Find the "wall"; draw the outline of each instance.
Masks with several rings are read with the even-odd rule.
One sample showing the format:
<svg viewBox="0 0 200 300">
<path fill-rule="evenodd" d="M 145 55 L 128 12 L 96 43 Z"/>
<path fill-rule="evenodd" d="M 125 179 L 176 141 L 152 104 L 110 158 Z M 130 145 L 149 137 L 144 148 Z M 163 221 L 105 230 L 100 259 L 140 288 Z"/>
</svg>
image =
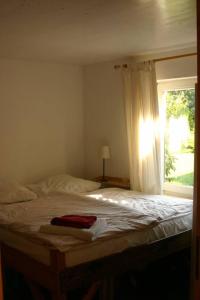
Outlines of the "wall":
<svg viewBox="0 0 200 300">
<path fill-rule="evenodd" d="M 123 99 L 123 89 L 121 81 L 120 70 L 114 70 L 113 65 L 120 62 L 110 62 L 106 63 L 96 64 L 87 66 L 84 70 L 84 85 L 85 107 L 85 151 L 86 155 L 85 162 L 85 173 L 88 178 L 93 178 L 102 174 L 101 145 L 110 145 L 111 159 L 106 161 L 106 175 L 113 175 L 117 176 L 128 177 L 129 172 L 128 169 L 128 152 L 126 130 L 125 123 Z"/>
<path fill-rule="evenodd" d="M 86 66 L 84 70 L 84 85 L 85 107 L 85 131 L 86 143 L 85 147 L 86 151 L 85 166 L 85 170 L 87 178 L 92 178 L 102 174 L 102 163 L 100 155 L 100 149 L 102 144 L 109 144 L 111 151 L 111 159 L 107 161 L 107 175 L 123 177 L 129 177 L 129 168 L 127 139 L 124 112 L 123 99 L 123 88 L 120 74 L 120 70 L 114 70 L 113 65 L 121 62 L 114 62 L 110 62 Z M 164 79 L 196 76 L 196 57 L 188 57 L 185 58 L 160 62 L 156 64 L 157 79 Z"/>
<path fill-rule="evenodd" d="M 156 67 L 157 79 L 159 80 L 175 78 L 188 77 L 197 76 L 197 61 L 196 56 L 192 56 L 190 57 L 180 58 L 178 59 L 168 60 L 156 63 Z"/>
<path fill-rule="evenodd" d="M 106 162 L 106 175 L 129 177 L 127 140 L 123 102 L 123 88 L 121 79 L 120 70 L 114 70 L 113 65 L 119 63 L 124 63 L 128 61 L 115 61 L 85 66 L 84 71 L 84 102 L 83 104 L 83 94 L 82 69 L 77 66 L 63 65 L 25 61 L 0 59 L 0 66 L 0 178 L 15 179 L 28 182 L 33 181 L 48 175 L 66 171 L 74 175 L 92 178 L 102 174 L 102 161 L 100 155 L 101 145 L 108 144 L 111 150 L 111 159 Z M 187 76 L 194 76 L 196 72 L 196 60 L 195 57 L 157 63 L 157 73 L 159 79 Z M 84 171 L 84 158 L 85 160 L 85 174 Z"/>
<path fill-rule="evenodd" d="M 28 182 L 33 181 L 47 175 L 66 171 L 75 175 L 82 176 L 84 164 L 83 163 L 84 156 L 83 147 L 83 112 L 82 89 L 82 69 L 76 66 L 72 66 L 15 60 L 0 60 L 0 170 L 0 178 L 13 179 Z"/>
</svg>

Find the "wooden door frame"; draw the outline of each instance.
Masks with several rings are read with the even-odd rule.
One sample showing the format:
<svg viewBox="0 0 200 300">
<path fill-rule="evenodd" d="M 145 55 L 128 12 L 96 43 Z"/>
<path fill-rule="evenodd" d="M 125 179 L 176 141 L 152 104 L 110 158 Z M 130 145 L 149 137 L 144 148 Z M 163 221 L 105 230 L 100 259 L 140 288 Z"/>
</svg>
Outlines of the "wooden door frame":
<svg viewBox="0 0 200 300">
<path fill-rule="evenodd" d="M 200 3 L 198 0 L 196 1 L 197 13 L 197 81 L 196 90 L 195 113 L 195 157 L 194 180 L 194 191 L 193 226 L 193 234 L 192 255 L 192 279 L 191 296 L 191 300 L 200 300 L 200 53 L 200 38 L 199 40 L 200 34 Z"/>
</svg>

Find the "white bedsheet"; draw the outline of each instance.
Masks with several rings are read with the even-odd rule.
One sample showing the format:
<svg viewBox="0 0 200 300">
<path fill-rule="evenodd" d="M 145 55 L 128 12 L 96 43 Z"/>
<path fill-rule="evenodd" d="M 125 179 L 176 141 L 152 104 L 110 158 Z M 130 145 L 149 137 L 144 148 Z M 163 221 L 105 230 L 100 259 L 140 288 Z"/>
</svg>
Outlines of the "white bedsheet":
<svg viewBox="0 0 200 300">
<path fill-rule="evenodd" d="M 155 219 L 161 221 L 169 219 L 190 213 L 192 213 L 193 200 L 175 197 L 164 195 L 151 195 L 143 194 L 138 192 L 117 188 L 105 188 L 103 189 L 99 189 L 95 191 L 85 194 L 88 196 L 99 200 L 105 203 L 111 203 L 115 204 L 119 206 L 127 207 L 129 209 L 137 210 L 146 215 L 150 216 Z"/>
<path fill-rule="evenodd" d="M 66 265 L 73 265 L 90 260 L 121 251 L 129 247 L 146 243 L 191 229 L 192 225 L 192 201 L 190 200 L 164 196 L 150 196 L 119 189 L 101 189 L 86 195 L 91 198 L 72 195 L 54 195 L 24 203 L 0 206 L 0 227 L 4 233 L 9 232 L 18 236 L 23 240 L 24 237 L 32 244 L 38 245 L 38 249 L 43 246 L 47 248 L 56 248 L 62 251 L 66 252 L 67 261 Z M 56 237 L 51 235 L 38 233 L 39 226 L 48 223 L 52 217 L 59 215 L 75 213 L 78 214 L 84 213 L 85 214 L 97 214 L 97 216 L 106 218 L 109 225 L 103 235 L 94 242 L 87 243 L 69 236 Z M 8 243 L 12 242 L 12 237 Z M 98 200 L 94 199 L 95 196 Z"/>
<path fill-rule="evenodd" d="M 68 235 L 60 236 L 38 232 L 41 225 L 50 224 L 50 220 L 55 217 L 68 214 L 93 215 L 97 216 L 97 218 L 103 218 L 106 220 L 107 226 L 101 234 L 99 238 L 104 238 L 111 235 L 132 230 L 141 230 L 147 227 L 152 226 L 158 223 L 157 218 L 135 208 L 129 208 L 122 205 L 118 205 L 84 196 L 72 194 L 62 194 L 60 193 L 42 197 L 35 200 L 7 205 L 0 205 L 0 222 L 1 226 L 24 236 L 27 238 L 52 248 L 56 248 L 62 251 L 67 251 L 71 246 L 84 242 L 79 239 Z M 168 215 L 171 215 L 172 211 L 169 211 Z"/>
</svg>

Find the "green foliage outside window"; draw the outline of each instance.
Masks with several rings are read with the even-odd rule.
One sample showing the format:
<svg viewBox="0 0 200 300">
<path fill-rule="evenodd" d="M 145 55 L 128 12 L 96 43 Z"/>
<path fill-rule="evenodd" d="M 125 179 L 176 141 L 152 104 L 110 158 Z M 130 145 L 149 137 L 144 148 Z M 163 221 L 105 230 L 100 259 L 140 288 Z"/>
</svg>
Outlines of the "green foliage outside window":
<svg viewBox="0 0 200 300">
<path fill-rule="evenodd" d="M 187 90 L 182 90 L 168 91 L 166 99 L 166 108 L 167 106 L 166 113 L 166 117 L 168 121 L 170 117 L 178 118 L 183 115 L 185 115 L 188 119 L 190 130 L 193 131 L 194 129 L 195 108 L 195 101 L 194 103 L 195 97 L 195 93 L 194 89 L 189 89 Z"/>
<path fill-rule="evenodd" d="M 171 153 L 170 153 L 168 148 L 166 146 L 165 153 L 165 177 L 169 177 L 168 178 L 170 182 L 170 178 L 169 178 L 171 171 L 175 171 L 175 164 L 174 166 L 176 159 Z"/>
<path fill-rule="evenodd" d="M 194 142 L 195 108 L 195 89 L 188 89 L 186 90 L 176 90 L 167 92 L 166 101 L 166 117 L 167 125 L 171 117 L 178 119 L 179 117 L 184 116 L 188 119 L 188 122 L 190 130 L 190 138 L 187 143 L 187 145 L 182 145 L 182 152 L 187 153 L 194 153 Z M 175 164 L 176 160 L 175 156 L 171 153 L 169 149 L 168 139 L 166 136 L 165 141 L 165 177 L 170 182 L 170 173 L 175 170 Z"/>
</svg>

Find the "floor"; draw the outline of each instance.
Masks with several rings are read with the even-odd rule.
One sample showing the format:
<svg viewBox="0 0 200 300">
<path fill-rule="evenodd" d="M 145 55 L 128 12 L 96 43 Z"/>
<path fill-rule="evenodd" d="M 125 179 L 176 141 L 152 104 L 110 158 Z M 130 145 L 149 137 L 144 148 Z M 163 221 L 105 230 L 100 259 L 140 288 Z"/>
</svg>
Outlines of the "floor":
<svg viewBox="0 0 200 300">
<path fill-rule="evenodd" d="M 161 260 L 159 262 L 153 263 L 140 272 L 135 272 L 131 271 L 116 278 L 114 282 L 114 300 L 166 300 L 189 300 L 190 265 L 189 256 L 184 253 L 179 254 L 167 259 Z M 20 275 L 10 270 L 7 270 L 6 277 L 7 286 L 6 287 L 5 300 L 32 300 L 31 294 L 24 278 Z M 81 300 L 82 298 L 83 291 L 79 290 L 70 293 L 69 300 Z M 45 292 L 45 298 L 49 300 L 48 294 Z M 94 300 L 99 300 L 98 292 Z"/>
</svg>

